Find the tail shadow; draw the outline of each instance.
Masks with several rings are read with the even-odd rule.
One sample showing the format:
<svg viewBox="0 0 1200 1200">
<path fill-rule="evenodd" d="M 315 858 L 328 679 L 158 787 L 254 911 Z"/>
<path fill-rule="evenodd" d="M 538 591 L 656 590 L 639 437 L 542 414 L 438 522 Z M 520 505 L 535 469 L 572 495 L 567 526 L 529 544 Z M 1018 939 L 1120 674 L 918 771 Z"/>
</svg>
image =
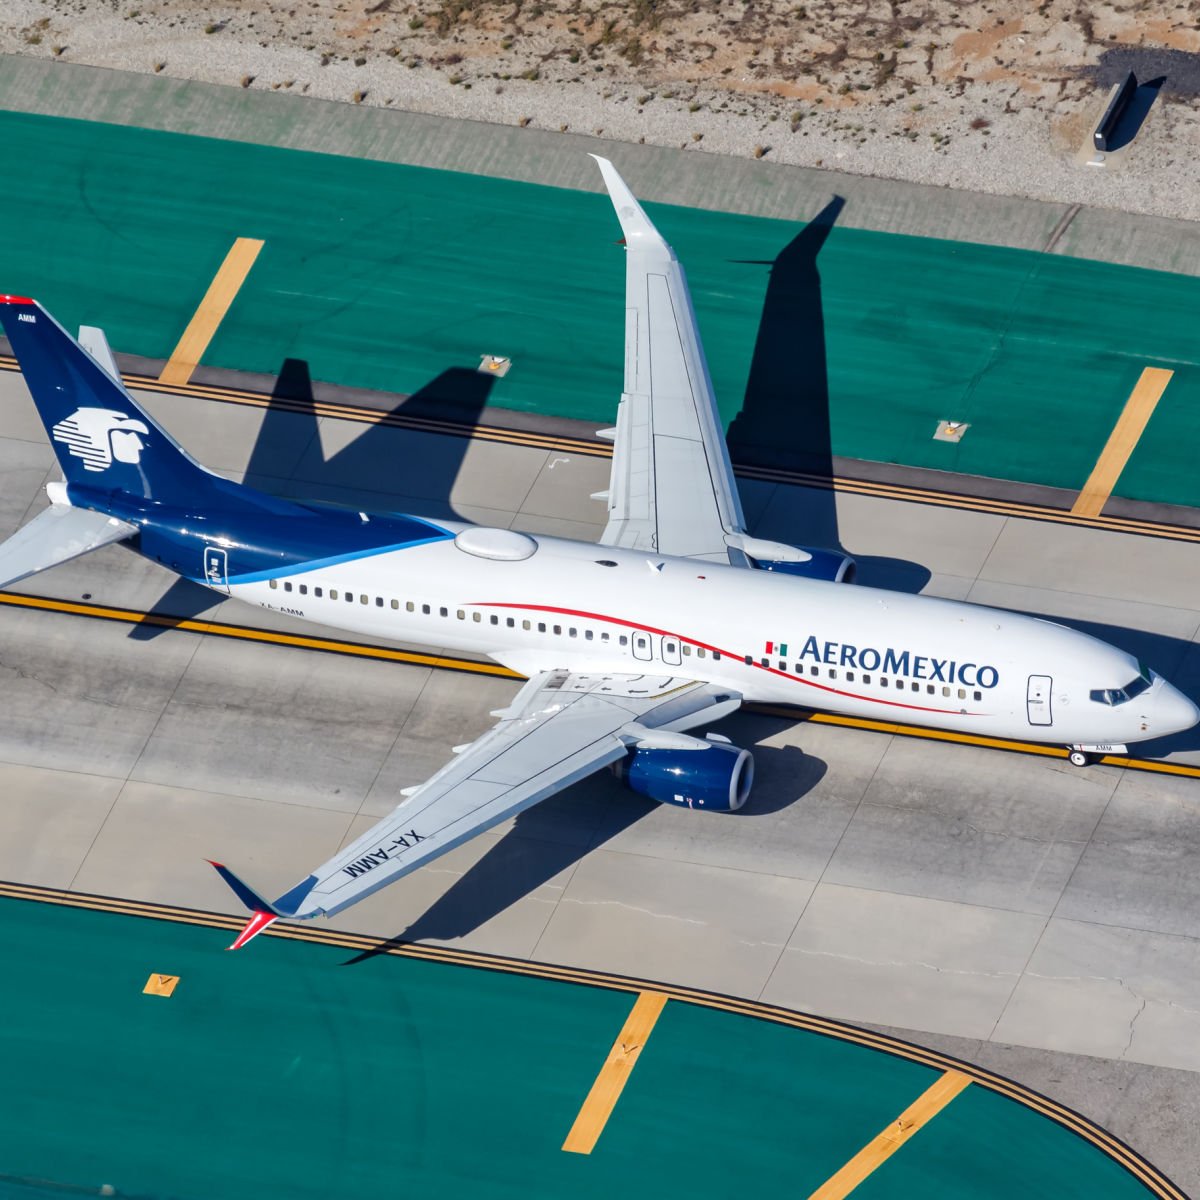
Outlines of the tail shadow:
<svg viewBox="0 0 1200 1200">
<path fill-rule="evenodd" d="M 828 368 L 822 287 L 817 259 L 846 202 L 837 195 L 767 264 L 771 268 L 741 411 L 729 426 L 727 440 L 733 460 L 742 464 L 787 468 L 813 476 L 817 486 L 777 492 L 754 531 L 761 536 L 849 553 L 841 541 L 835 494 L 828 482 L 834 475 Z M 928 570 L 917 563 L 882 557 L 857 558 L 860 584 L 919 592 L 931 578 Z"/>
</svg>

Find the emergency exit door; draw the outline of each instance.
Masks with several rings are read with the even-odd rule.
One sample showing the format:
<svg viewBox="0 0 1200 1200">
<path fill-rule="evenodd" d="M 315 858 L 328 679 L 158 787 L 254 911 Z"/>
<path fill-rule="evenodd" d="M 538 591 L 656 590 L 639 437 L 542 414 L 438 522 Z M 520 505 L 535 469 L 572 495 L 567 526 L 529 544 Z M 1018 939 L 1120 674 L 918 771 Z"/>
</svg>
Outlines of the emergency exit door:
<svg viewBox="0 0 1200 1200">
<path fill-rule="evenodd" d="M 1028 680 L 1027 697 L 1027 711 L 1029 724 L 1036 726 L 1048 726 L 1052 724 L 1051 696 L 1052 678 L 1047 676 L 1031 675 Z"/>
</svg>

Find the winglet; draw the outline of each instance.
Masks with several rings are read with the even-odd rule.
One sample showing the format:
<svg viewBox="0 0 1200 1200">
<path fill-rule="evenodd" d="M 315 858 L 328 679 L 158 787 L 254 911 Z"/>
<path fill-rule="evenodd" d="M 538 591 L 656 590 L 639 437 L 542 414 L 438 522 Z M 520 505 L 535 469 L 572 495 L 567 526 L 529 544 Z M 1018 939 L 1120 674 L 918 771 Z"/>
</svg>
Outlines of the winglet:
<svg viewBox="0 0 1200 1200">
<path fill-rule="evenodd" d="M 609 160 L 595 154 L 591 155 L 599 166 L 607 189 L 617 214 L 628 249 L 660 249 L 670 251 L 666 243 L 653 224 L 646 215 L 626 183 Z"/>
<path fill-rule="evenodd" d="M 242 931 L 228 949 L 236 950 L 241 948 L 275 921 L 280 915 L 276 908 L 263 899 L 223 864 L 211 860 L 207 860 L 247 908 L 251 909 L 252 915 Z"/>
</svg>

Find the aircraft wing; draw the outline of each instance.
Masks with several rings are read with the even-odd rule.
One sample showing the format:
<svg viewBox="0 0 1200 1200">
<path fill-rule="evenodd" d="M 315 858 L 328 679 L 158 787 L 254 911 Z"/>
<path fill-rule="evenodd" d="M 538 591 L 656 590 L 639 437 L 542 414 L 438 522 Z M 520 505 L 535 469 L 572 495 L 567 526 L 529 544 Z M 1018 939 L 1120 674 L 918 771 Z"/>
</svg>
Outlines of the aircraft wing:
<svg viewBox="0 0 1200 1200">
<path fill-rule="evenodd" d="M 615 427 L 600 434 L 615 442 L 608 499 L 609 519 L 601 544 L 730 563 L 730 536 L 744 533 L 744 519 L 684 271 L 670 247 L 653 226 L 612 163 L 595 155 L 622 228 L 627 254 L 624 387 Z"/>
<path fill-rule="evenodd" d="M 583 674 L 555 671 L 533 675 L 507 709 L 498 712 L 498 724 L 458 752 L 454 759 L 418 788 L 395 810 L 274 903 L 267 904 L 224 866 L 213 864 L 254 915 L 231 949 L 239 948 L 278 917 L 308 918 L 323 914 L 331 916 L 452 849 L 623 756 L 630 744 L 722 717 L 740 706 L 741 695 L 712 685 L 678 677 Z"/>
</svg>

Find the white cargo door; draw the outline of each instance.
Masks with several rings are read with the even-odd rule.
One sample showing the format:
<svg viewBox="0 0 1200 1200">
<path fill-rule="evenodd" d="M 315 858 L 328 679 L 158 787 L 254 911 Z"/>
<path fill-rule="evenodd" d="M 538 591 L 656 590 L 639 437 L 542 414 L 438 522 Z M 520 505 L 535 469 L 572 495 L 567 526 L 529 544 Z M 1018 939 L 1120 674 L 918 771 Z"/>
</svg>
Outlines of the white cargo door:
<svg viewBox="0 0 1200 1200">
<path fill-rule="evenodd" d="M 1052 724 L 1051 698 L 1052 678 L 1047 676 L 1031 675 L 1028 680 L 1027 697 L 1027 711 L 1029 723 L 1034 726 L 1048 726 Z"/>
</svg>

